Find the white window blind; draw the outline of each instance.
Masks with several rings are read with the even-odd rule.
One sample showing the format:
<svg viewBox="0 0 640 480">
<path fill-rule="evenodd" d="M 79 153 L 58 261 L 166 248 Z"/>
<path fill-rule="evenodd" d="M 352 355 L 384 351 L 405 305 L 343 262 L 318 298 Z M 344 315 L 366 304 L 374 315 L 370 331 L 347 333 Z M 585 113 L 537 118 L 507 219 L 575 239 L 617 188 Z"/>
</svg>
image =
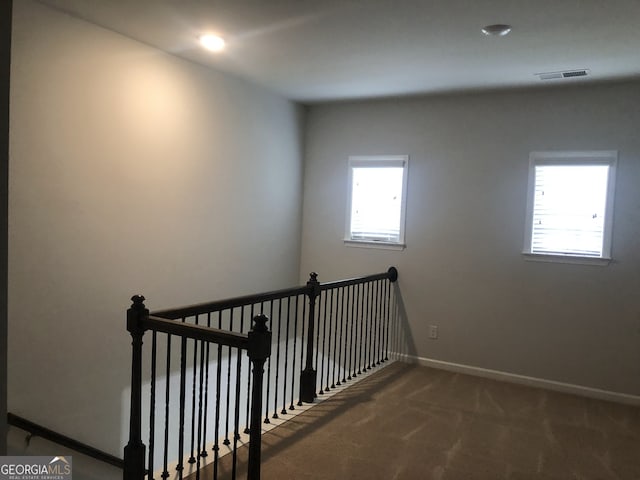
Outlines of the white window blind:
<svg viewBox="0 0 640 480">
<path fill-rule="evenodd" d="M 594 258 L 610 258 L 611 224 L 615 164 L 617 157 L 614 152 L 536 152 L 531 155 L 530 170 L 529 203 L 527 237 L 525 241 L 525 253 L 544 255 L 567 256 Z"/>
<path fill-rule="evenodd" d="M 404 211 L 407 161 L 405 157 L 352 157 L 349 162 L 350 174 L 348 216 L 346 240 L 370 242 L 400 243 L 404 242 Z"/>
<path fill-rule="evenodd" d="M 603 252 L 604 226 L 609 165 L 585 165 L 565 166 L 545 165 L 535 167 L 535 189 L 532 234 L 532 253 L 562 254 L 601 257 Z"/>
</svg>

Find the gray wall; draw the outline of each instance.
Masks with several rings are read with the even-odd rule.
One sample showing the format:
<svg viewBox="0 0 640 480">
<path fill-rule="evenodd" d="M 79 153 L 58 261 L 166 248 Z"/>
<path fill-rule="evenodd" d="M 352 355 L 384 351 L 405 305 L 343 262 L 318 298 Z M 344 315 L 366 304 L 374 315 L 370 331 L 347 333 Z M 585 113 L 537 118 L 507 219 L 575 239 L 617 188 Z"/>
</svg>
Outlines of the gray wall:
<svg viewBox="0 0 640 480">
<path fill-rule="evenodd" d="M 151 310 L 295 285 L 299 270 L 302 172 L 301 109 L 290 102 L 243 81 L 174 57 L 28 0 L 15 4 L 13 37 L 9 243 L 9 411 L 120 456 L 127 433 L 128 411 L 127 388 L 130 376 L 130 339 L 125 330 L 125 313 L 131 294 L 143 293 Z"/>
<path fill-rule="evenodd" d="M 630 394 L 640 394 L 640 135 L 640 83 L 601 86 L 415 98 L 311 106 L 307 119 L 301 276 L 316 268 L 325 280 L 356 274 L 383 271 L 391 264 L 399 267 L 400 285 L 417 356 Z M 522 257 L 529 152 L 536 150 L 619 150 L 619 160 L 613 238 L 613 263 L 606 267 L 528 262 Z M 405 252 L 346 247 L 344 243 L 348 155 L 406 154 L 410 156 Z M 440 339 L 428 340 L 429 324 L 439 325 Z"/>
</svg>

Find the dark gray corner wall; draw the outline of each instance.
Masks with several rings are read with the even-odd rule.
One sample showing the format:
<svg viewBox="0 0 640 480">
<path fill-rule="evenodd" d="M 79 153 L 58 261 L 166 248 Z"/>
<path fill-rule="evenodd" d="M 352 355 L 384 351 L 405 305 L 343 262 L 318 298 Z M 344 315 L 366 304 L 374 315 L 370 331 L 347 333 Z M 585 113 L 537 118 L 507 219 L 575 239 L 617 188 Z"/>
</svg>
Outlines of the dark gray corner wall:
<svg viewBox="0 0 640 480">
<path fill-rule="evenodd" d="M 6 454 L 7 382 L 7 259 L 8 181 L 9 139 L 9 96 L 12 5 L 12 0 L 6 0 L 0 3 L 0 146 L 0 455 Z"/>
</svg>

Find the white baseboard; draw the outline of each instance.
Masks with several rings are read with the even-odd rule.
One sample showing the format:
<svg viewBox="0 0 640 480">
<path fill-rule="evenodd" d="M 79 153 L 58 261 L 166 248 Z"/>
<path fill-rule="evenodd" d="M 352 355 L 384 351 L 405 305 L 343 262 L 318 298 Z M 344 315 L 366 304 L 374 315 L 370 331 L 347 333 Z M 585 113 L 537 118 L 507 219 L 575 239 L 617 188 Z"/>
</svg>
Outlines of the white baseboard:
<svg viewBox="0 0 640 480">
<path fill-rule="evenodd" d="M 578 385 L 544 379 L 477 367 L 404 354 L 400 354 L 395 357 L 400 361 L 416 364 L 443 370 L 466 374 L 523 385 L 541 388 L 559 392 L 573 394 L 585 397 L 625 404 L 635 406 L 640 406 L 640 396 L 616 392 Z"/>
</svg>

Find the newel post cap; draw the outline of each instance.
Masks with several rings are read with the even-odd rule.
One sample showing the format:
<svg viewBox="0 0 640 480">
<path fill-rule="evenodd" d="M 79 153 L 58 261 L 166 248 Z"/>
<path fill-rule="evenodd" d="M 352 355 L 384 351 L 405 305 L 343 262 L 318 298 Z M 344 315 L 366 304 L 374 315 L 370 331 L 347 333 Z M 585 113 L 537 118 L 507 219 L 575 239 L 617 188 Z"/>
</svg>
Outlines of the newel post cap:
<svg viewBox="0 0 640 480">
<path fill-rule="evenodd" d="M 259 332 L 261 333 L 268 332 L 267 321 L 268 323 L 268 317 L 264 315 L 258 315 L 253 318 L 253 326 L 252 331 L 255 332 Z"/>
<path fill-rule="evenodd" d="M 142 295 L 133 295 L 131 298 L 132 303 L 131 308 L 138 309 L 143 309 L 145 308 L 144 301 L 146 300 L 144 296 Z"/>
<path fill-rule="evenodd" d="M 135 334 L 141 335 L 144 333 L 144 329 L 141 325 L 140 321 L 150 313 L 144 304 L 145 298 L 143 295 L 135 295 L 131 297 L 132 305 L 127 311 L 127 329 L 132 335 Z"/>
<path fill-rule="evenodd" d="M 393 283 L 393 282 L 397 281 L 398 277 L 398 271 L 395 266 L 391 266 L 388 270 L 388 276 L 389 280 Z"/>
</svg>

